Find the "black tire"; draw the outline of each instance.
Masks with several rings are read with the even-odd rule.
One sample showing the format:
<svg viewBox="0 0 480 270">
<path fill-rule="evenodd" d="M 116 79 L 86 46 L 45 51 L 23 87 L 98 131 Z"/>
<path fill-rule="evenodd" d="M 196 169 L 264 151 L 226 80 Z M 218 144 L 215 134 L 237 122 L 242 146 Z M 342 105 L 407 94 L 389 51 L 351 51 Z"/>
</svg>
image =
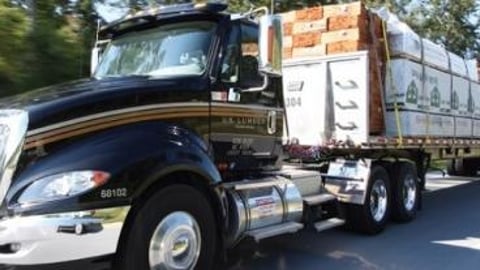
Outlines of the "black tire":
<svg viewBox="0 0 480 270">
<path fill-rule="evenodd" d="M 363 233 L 372 235 L 377 234 L 384 230 L 389 219 L 391 209 L 390 202 L 391 193 L 390 188 L 390 180 L 387 172 L 381 165 L 373 165 L 371 171 L 368 187 L 367 186 L 366 199 L 364 205 L 360 205 L 348 204 L 344 205 L 347 222 L 347 228 Z M 386 209 L 382 219 L 375 219 L 372 213 L 370 201 L 375 183 L 378 181 L 384 185 L 387 198 L 386 201 Z"/>
<path fill-rule="evenodd" d="M 150 270 L 149 255 L 150 242 L 157 227 L 168 215 L 172 213 L 185 212 L 191 215 L 199 225 L 201 238 L 200 256 L 194 269 L 215 269 L 215 257 L 218 247 L 215 217 L 211 206 L 203 193 L 190 186 L 184 185 L 173 185 L 165 188 L 156 193 L 147 200 L 135 216 L 127 236 L 124 238 L 126 242 L 122 246 L 118 254 L 117 265 L 116 269 L 129 270 Z"/>
<path fill-rule="evenodd" d="M 406 162 L 400 162 L 395 164 L 392 176 L 392 219 L 398 222 L 408 222 L 413 220 L 416 216 L 421 193 L 416 168 L 413 164 Z M 409 195 L 414 197 L 410 197 L 408 204 L 405 200 L 405 196 L 409 196 L 408 191 L 413 192 Z M 407 186 L 411 187 L 411 190 L 406 190 Z"/>
<path fill-rule="evenodd" d="M 454 168 L 455 174 L 452 175 L 455 176 L 464 176 L 468 177 L 471 176 L 475 176 L 477 173 L 478 168 L 477 165 L 477 159 L 456 159 L 454 162 Z"/>
<path fill-rule="evenodd" d="M 448 160 L 447 165 L 447 174 L 451 176 L 458 176 L 455 165 L 455 159 L 450 159 L 452 160 Z"/>
</svg>

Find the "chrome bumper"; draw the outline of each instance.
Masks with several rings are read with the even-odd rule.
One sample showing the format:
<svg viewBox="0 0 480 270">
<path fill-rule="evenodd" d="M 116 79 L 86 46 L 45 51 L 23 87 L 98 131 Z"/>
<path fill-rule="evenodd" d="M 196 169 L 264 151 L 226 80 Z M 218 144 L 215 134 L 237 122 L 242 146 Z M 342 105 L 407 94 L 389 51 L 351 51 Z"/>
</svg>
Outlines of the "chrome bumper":
<svg viewBox="0 0 480 270">
<path fill-rule="evenodd" d="M 78 260 L 112 254 L 116 252 L 119 239 L 124 222 L 130 208 L 126 207 L 106 209 L 46 215 L 10 218 L 0 221 L 0 264 L 13 265 L 27 265 L 48 264 Z"/>
</svg>

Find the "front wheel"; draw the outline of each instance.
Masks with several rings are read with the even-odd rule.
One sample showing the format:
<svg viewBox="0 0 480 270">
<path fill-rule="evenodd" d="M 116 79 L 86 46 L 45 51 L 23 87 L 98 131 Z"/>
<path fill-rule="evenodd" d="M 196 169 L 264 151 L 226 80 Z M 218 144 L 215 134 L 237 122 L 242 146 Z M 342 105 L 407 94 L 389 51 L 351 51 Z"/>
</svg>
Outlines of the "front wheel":
<svg viewBox="0 0 480 270">
<path fill-rule="evenodd" d="M 120 251 L 118 263 L 121 270 L 168 270 L 213 269 L 217 243 L 216 229 L 212 208 L 203 194 L 192 187 L 184 185 L 175 185 L 161 190 L 148 199 L 136 215 L 126 239 L 126 243 Z"/>
</svg>

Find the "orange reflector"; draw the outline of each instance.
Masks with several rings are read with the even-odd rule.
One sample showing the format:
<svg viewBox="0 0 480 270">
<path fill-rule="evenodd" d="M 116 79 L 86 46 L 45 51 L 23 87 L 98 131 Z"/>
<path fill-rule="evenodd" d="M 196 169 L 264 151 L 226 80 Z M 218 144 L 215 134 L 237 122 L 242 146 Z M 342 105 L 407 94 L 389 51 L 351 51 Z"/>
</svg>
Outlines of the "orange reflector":
<svg viewBox="0 0 480 270">
<path fill-rule="evenodd" d="M 108 180 L 110 178 L 110 174 L 105 172 L 99 171 L 94 171 L 93 173 L 92 180 L 98 188 L 98 186 L 100 186 L 104 185 Z"/>
</svg>

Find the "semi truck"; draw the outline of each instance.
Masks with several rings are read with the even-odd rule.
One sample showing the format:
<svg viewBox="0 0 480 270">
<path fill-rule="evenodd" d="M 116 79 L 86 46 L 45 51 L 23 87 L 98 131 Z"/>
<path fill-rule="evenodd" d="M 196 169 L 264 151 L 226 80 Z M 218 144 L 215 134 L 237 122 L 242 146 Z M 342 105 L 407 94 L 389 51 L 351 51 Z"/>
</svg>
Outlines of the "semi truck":
<svg viewBox="0 0 480 270">
<path fill-rule="evenodd" d="M 429 161 L 436 158 L 456 160 L 456 172 L 475 171 L 479 155 L 478 140 L 466 140 L 458 144 L 437 142 L 433 139 L 417 140 L 406 138 L 400 143 L 398 138 L 370 138 L 362 145 L 340 144 L 321 151 L 316 160 L 309 161 L 294 155 L 306 149 L 283 134 L 295 130 L 295 123 L 323 115 L 296 115 L 290 108 L 295 100 L 287 101 L 288 92 L 293 92 L 315 77 L 291 67 L 310 63 L 282 63 L 282 24 L 279 16 L 269 15 L 266 9 L 253 10 L 244 14 L 228 14 L 224 4 L 210 3 L 200 5 L 186 4 L 150 9 L 109 24 L 99 31 L 102 47 L 94 50 L 98 65 L 90 78 L 62 84 L 3 99 L 0 114 L 0 198 L 2 202 L 0 228 L 0 264 L 13 269 L 209 269 L 221 268 L 231 250 L 245 243 L 304 230 L 323 231 L 340 225 L 369 234 L 380 233 L 390 220 L 405 222 L 413 220 L 421 204 L 421 191 Z M 341 66 L 358 75 L 356 66 Z M 281 76 L 284 65 L 288 79 Z M 307 77 L 301 83 L 295 75 Z"/>
</svg>

